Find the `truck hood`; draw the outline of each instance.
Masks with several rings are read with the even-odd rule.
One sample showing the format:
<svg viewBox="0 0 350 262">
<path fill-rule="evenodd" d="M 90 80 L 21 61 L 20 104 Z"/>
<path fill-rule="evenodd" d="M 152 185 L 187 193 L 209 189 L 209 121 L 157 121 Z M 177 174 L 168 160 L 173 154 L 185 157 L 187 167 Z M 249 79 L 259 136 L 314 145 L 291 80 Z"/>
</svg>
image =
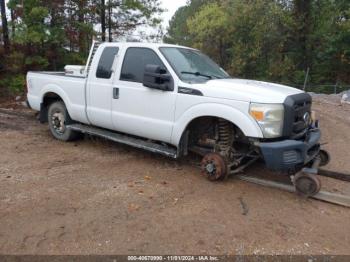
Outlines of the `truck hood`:
<svg viewBox="0 0 350 262">
<path fill-rule="evenodd" d="M 193 84 L 192 88 L 196 89 L 202 92 L 204 96 L 216 98 L 237 100 L 241 101 L 261 103 L 283 103 L 287 96 L 294 95 L 294 94 L 303 93 L 301 90 L 287 86 L 283 85 L 265 82 L 251 80 L 237 79 L 220 79 L 216 80 L 210 80 L 205 83 L 197 84 Z"/>
</svg>

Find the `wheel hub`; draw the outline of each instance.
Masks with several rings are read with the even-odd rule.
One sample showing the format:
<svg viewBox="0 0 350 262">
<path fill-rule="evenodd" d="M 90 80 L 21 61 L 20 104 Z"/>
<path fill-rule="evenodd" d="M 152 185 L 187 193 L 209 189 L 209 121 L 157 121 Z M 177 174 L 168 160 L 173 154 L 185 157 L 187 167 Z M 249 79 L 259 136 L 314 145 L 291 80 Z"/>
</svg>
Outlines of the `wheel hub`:
<svg viewBox="0 0 350 262">
<path fill-rule="evenodd" d="M 214 153 L 208 153 L 203 159 L 201 164 L 202 174 L 208 178 L 209 180 L 214 181 L 219 180 L 225 178 L 226 174 L 226 170 L 227 170 L 225 162 L 221 155 Z"/>
<path fill-rule="evenodd" d="M 56 132 L 61 134 L 64 133 L 65 129 L 65 124 L 64 117 L 63 113 L 59 112 L 57 112 L 53 114 L 51 120 L 52 118 L 52 123 L 53 127 Z"/>
<path fill-rule="evenodd" d="M 208 165 L 207 163 L 206 170 L 207 172 L 212 174 L 213 172 L 214 174 L 215 169 L 215 165 L 213 163 L 209 163 Z"/>
</svg>

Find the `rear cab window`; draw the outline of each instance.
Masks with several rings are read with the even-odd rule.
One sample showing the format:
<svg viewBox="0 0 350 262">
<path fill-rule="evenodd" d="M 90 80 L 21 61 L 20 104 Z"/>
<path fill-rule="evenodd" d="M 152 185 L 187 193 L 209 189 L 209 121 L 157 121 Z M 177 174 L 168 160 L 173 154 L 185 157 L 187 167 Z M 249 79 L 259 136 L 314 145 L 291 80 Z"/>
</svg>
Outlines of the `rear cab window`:
<svg viewBox="0 0 350 262">
<path fill-rule="evenodd" d="M 96 72 L 96 78 L 109 79 L 111 78 L 112 74 L 112 68 L 115 57 L 118 53 L 119 52 L 119 48 L 117 47 L 105 47 L 100 58 L 98 66 Z"/>
</svg>

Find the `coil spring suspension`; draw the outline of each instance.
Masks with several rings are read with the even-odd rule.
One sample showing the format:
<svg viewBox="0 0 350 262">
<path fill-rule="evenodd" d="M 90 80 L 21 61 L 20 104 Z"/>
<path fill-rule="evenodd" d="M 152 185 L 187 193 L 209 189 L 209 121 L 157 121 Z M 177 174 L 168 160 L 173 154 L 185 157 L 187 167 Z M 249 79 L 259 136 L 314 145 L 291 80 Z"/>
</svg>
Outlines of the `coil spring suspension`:
<svg viewBox="0 0 350 262">
<path fill-rule="evenodd" d="M 233 139 L 233 129 L 231 123 L 223 119 L 219 119 L 218 124 L 218 142 L 220 153 L 225 156 L 228 157 L 230 153 L 232 147 Z"/>
</svg>

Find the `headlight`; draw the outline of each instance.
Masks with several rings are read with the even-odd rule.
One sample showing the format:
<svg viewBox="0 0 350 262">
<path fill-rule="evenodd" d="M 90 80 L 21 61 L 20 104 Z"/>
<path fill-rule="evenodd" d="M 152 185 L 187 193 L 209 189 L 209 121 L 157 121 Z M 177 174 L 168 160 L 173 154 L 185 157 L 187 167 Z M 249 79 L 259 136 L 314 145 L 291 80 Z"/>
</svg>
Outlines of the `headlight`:
<svg viewBox="0 0 350 262">
<path fill-rule="evenodd" d="M 281 104 L 261 104 L 251 103 L 250 108 L 250 115 L 256 120 L 260 127 L 262 131 L 265 138 L 274 138 L 278 137 L 282 135 L 283 122 L 284 118 L 284 106 Z"/>
</svg>

